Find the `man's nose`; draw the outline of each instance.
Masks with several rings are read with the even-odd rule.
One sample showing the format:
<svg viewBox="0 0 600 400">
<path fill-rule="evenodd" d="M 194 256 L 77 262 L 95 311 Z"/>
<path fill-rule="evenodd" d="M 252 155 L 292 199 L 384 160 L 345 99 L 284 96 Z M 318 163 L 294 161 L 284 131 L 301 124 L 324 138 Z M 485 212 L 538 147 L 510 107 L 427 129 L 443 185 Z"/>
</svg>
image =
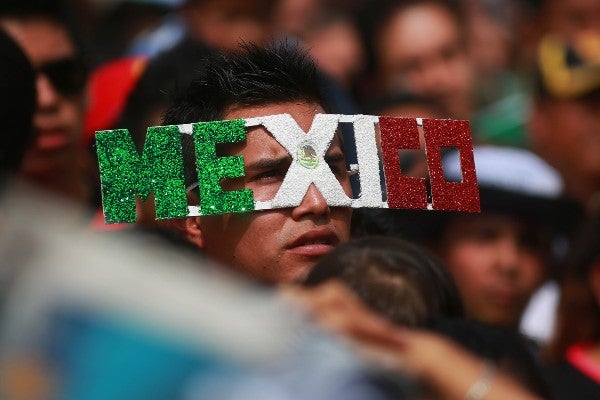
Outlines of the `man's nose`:
<svg viewBox="0 0 600 400">
<path fill-rule="evenodd" d="M 306 215 L 328 215 L 330 212 L 330 208 L 325 198 L 313 183 L 309 187 L 301 203 L 292 210 L 292 217 L 295 219 L 299 219 Z"/>
<path fill-rule="evenodd" d="M 36 84 L 37 90 L 37 103 L 38 109 L 48 109 L 53 107 L 57 104 L 59 97 L 58 93 L 48 78 L 43 74 L 39 74 L 37 78 Z"/>
</svg>

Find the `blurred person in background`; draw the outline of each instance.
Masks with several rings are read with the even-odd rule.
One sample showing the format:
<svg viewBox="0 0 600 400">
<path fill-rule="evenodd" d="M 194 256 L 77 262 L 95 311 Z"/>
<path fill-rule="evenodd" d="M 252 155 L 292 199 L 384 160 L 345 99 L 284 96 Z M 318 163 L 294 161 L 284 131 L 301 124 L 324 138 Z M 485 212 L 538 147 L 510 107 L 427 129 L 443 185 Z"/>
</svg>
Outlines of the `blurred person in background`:
<svg viewBox="0 0 600 400">
<path fill-rule="evenodd" d="M 469 57 L 475 72 L 475 113 L 470 119 L 476 142 L 521 147 L 526 147 L 528 143 L 526 131 L 530 99 L 529 95 L 530 71 L 522 65 L 521 53 L 525 50 L 523 42 L 526 41 L 520 33 L 524 10 L 523 2 L 515 0 L 466 0 L 465 4 L 469 42 Z"/>
<path fill-rule="evenodd" d="M 586 206 L 600 192 L 600 35 L 587 34 L 574 41 L 568 41 L 559 36 L 549 35 L 541 41 L 538 51 L 538 72 L 533 104 L 529 124 L 532 149 L 558 170 L 564 179 L 566 193 Z"/>
<path fill-rule="evenodd" d="M 87 66 L 81 48 L 81 43 L 75 29 L 66 4 L 60 1 L 17 2 L 7 0 L 0 3 L 0 24 L 17 42 L 23 49 L 37 73 L 37 104 L 34 119 L 35 139 L 25 155 L 20 176 L 42 187 L 84 204 L 90 204 L 93 196 L 92 184 L 87 175 L 91 168 L 90 159 L 81 146 L 82 127 L 86 103 Z"/>
<path fill-rule="evenodd" d="M 348 288 L 371 310 L 396 325 L 413 327 L 442 334 L 474 354 L 493 363 L 503 372 L 534 393 L 547 399 L 549 391 L 544 381 L 540 364 L 535 360 L 525 341 L 511 332 L 463 318 L 463 308 L 458 291 L 450 275 L 437 257 L 419 245 L 394 237 L 367 236 L 341 245 L 317 262 L 302 286 L 315 289 L 327 282 L 337 281 Z M 452 368 L 441 361 L 442 369 Z"/>
<path fill-rule="evenodd" d="M 312 0 L 276 0 L 273 11 L 272 20 L 273 31 L 276 36 L 302 36 L 302 32 L 315 20 L 316 20 L 323 14 L 326 1 Z"/>
<path fill-rule="evenodd" d="M 442 316 L 451 318 L 463 316 L 463 308 L 457 288 L 438 258 L 421 246 L 395 237 L 367 236 L 340 245 L 330 253 L 320 259 L 302 283 L 305 287 L 315 287 L 327 281 L 337 280 L 352 290 L 368 307 L 396 324 L 405 326 L 422 327 L 432 316 Z"/>
<path fill-rule="evenodd" d="M 371 233 L 377 230 L 384 234 L 398 235 L 425 243 L 441 257 L 455 281 L 463 300 L 467 317 L 517 332 L 522 314 L 532 294 L 552 273 L 561 256 L 555 252 L 554 242 L 560 240 L 573 230 L 580 212 L 576 205 L 561 196 L 562 184 L 559 174 L 538 157 L 529 151 L 495 146 L 482 146 L 475 149 L 474 154 L 480 192 L 482 213 L 478 214 L 438 213 L 434 212 L 418 213 L 402 210 L 382 210 L 371 215 Z M 444 158 L 444 168 L 446 179 L 452 181 L 460 181 L 460 167 L 458 158 L 449 153 Z"/>
<path fill-rule="evenodd" d="M 227 0 L 185 0 L 181 8 L 181 12 L 188 35 L 194 40 L 221 51 L 234 52 L 240 51 L 239 43 L 244 42 L 265 45 L 271 38 L 271 27 L 269 23 L 275 0 L 257 0 L 249 1 Z"/>
<path fill-rule="evenodd" d="M 472 126 L 479 140 L 483 141 L 529 148 L 533 147 L 536 152 L 540 143 L 529 134 L 530 126 L 530 113 L 532 105 L 531 92 L 536 92 L 536 77 L 539 61 L 538 55 L 541 41 L 547 41 L 546 35 L 556 35 L 567 43 L 586 42 L 588 49 L 595 47 L 593 43 L 598 41 L 597 37 L 600 33 L 600 0 L 532 0 L 522 1 L 500 0 L 467 1 L 469 21 L 471 53 L 478 76 L 478 93 L 479 103 L 483 100 L 484 107 L 478 110 L 472 120 Z M 550 164 L 561 170 L 551 159 L 540 153 Z M 492 100 L 500 94 L 499 100 L 485 106 L 486 100 Z M 533 93 L 533 105 L 536 110 L 537 94 Z M 482 84 L 486 92 L 481 92 Z"/>
<path fill-rule="evenodd" d="M 401 1 L 383 0 L 365 3 L 364 22 L 367 43 L 372 53 L 373 73 L 376 78 L 379 90 L 375 92 L 377 96 L 402 92 L 409 92 L 419 96 L 430 97 L 439 102 L 444 108 L 446 117 L 467 119 L 472 115 L 474 104 L 474 75 L 468 56 L 467 32 L 465 26 L 466 21 L 461 6 L 449 0 Z"/>
<path fill-rule="evenodd" d="M 303 282 L 303 287 L 316 288 L 328 282 L 337 281 L 350 289 L 368 308 L 396 325 L 415 328 L 440 333 L 474 354 L 493 363 L 505 373 L 536 394 L 548 399 L 549 390 L 544 380 L 540 363 L 533 356 L 526 341 L 513 332 L 465 318 L 460 294 L 450 274 L 437 256 L 424 247 L 412 242 L 395 237 L 387 237 L 374 235 L 352 240 L 339 246 L 329 254 L 319 260 Z"/>
<path fill-rule="evenodd" d="M 517 13 L 515 2 L 511 0 L 466 0 L 465 5 L 470 49 L 469 51 L 474 70 L 478 80 L 477 85 L 481 86 L 481 80 L 485 86 L 479 89 L 495 89 L 502 90 L 502 87 L 488 87 L 492 84 L 498 85 L 505 82 L 493 81 L 512 68 L 515 42 L 514 33 L 514 26 Z M 492 98 L 498 97 L 496 93 L 481 93 Z"/>
<path fill-rule="evenodd" d="M 553 389 L 554 399 L 594 399 L 600 397 L 600 203 L 597 199 L 590 216 L 579 231 L 569 258 L 561 287 L 561 295 L 558 311 L 556 336 L 548 351 L 549 361 L 547 370 L 548 374 L 548 381 Z"/>
<path fill-rule="evenodd" d="M 598 26 L 600 2 L 596 0 L 570 1 L 551 0 L 539 2 L 537 10 L 538 17 L 536 22 L 541 34 L 546 33 L 538 42 L 535 53 L 533 96 L 528 123 L 529 146 L 558 171 L 564 182 L 566 195 L 578 201 L 584 209 L 591 210 L 600 192 L 600 136 L 598 114 L 600 102 L 600 33 Z M 550 292 L 552 301 L 538 302 L 539 306 L 555 315 L 559 288 L 555 284 Z"/>
<path fill-rule="evenodd" d="M 220 51 L 233 52 L 240 51 L 239 43 L 246 41 L 265 45 L 271 38 L 271 15 L 276 0 L 255 0 L 249 1 L 227 0 L 123 0 L 105 10 L 98 6 L 100 17 L 97 22 L 97 31 L 104 36 L 95 40 L 99 52 L 106 54 L 101 61 L 106 61 L 108 55 L 113 57 L 143 55 L 151 58 L 177 45 L 182 41 L 190 40 Z"/>
<path fill-rule="evenodd" d="M 330 8 L 323 11 L 323 13 L 306 24 L 299 32 L 297 37 L 301 39 L 307 50 L 321 71 L 328 75 L 349 92 L 353 92 L 355 80 L 359 77 L 365 66 L 365 58 L 363 44 L 351 15 L 342 10 Z"/>
<path fill-rule="evenodd" d="M 345 286 L 339 282 L 331 281 L 313 288 L 287 287 L 282 292 L 283 296 L 297 306 L 305 310 L 318 324 L 341 338 L 372 364 L 392 373 L 408 374 L 424 384 L 424 392 L 419 393 L 416 398 L 450 399 L 530 399 L 541 398 L 537 392 L 531 391 L 522 384 L 508 365 L 501 365 L 474 355 L 442 335 L 417 329 L 400 328 L 367 307 Z"/>
<path fill-rule="evenodd" d="M 529 151 L 499 147 L 485 146 L 475 149 L 474 155 L 480 189 L 482 214 L 449 216 L 440 231 L 439 242 L 435 245 L 461 292 L 468 315 L 480 321 L 518 331 L 522 315 L 533 293 L 549 277 L 553 277 L 561 255 L 554 252 L 555 240 L 563 240 L 576 226 L 579 209 L 563 197 L 562 182 L 557 172 Z M 460 179 L 460 167 L 453 156 L 445 171 L 451 180 Z"/>
</svg>

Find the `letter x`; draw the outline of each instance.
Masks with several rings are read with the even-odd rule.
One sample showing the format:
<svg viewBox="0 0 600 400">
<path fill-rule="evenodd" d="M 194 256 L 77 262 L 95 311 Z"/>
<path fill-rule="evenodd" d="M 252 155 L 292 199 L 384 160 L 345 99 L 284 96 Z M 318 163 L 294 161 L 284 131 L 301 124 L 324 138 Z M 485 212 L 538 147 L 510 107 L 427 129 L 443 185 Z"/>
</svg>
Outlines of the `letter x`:
<svg viewBox="0 0 600 400">
<path fill-rule="evenodd" d="M 308 133 L 304 132 L 290 114 L 279 114 L 247 120 L 246 126 L 254 125 L 258 122 L 264 126 L 284 148 L 288 151 L 292 158 L 292 162 L 285 176 L 281 186 L 272 201 L 272 208 L 297 207 L 301 202 L 310 186 L 313 182 L 330 206 L 351 206 L 352 200 L 346 194 L 325 160 L 325 155 L 333 139 L 338 125 L 339 115 L 331 114 L 317 114 Z M 301 145 L 308 142 L 314 148 L 318 162 L 317 166 L 313 169 L 303 167 L 298 160 L 298 150 Z"/>
</svg>

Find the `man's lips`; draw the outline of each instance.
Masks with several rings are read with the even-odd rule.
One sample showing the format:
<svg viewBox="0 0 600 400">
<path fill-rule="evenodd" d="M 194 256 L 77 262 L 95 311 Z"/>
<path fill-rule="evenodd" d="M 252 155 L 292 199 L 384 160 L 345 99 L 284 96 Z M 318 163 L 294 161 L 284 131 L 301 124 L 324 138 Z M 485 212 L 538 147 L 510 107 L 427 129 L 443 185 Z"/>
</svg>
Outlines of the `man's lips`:
<svg viewBox="0 0 600 400">
<path fill-rule="evenodd" d="M 332 229 L 328 228 L 315 228 L 301 235 L 286 245 L 287 249 L 295 254 L 308 257 L 319 257 L 324 255 L 333 249 L 338 244 L 340 240 Z"/>
<path fill-rule="evenodd" d="M 63 130 L 60 129 L 44 130 L 41 129 L 37 131 L 36 144 L 36 148 L 39 150 L 48 151 L 57 150 L 68 146 L 70 142 L 69 134 Z"/>
</svg>

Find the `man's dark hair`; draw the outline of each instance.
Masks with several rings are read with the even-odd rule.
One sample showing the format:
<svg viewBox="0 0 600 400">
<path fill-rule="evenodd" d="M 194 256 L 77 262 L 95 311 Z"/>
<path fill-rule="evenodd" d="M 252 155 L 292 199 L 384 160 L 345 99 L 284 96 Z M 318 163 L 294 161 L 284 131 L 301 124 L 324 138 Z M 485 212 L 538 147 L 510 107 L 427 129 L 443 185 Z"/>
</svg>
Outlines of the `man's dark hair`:
<svg viewBox="0 0 600 400">
<path fill-rule="evenodd" d="M 175 98 L 174 104 L 165 114 L 162 125 L 170 125 L 221 120 L 231 106 L 257 106 L 287 102 L 308 102 L 320 104 L 326 109 L 319 83 L 316 67 L 312 59 L 295 45 L 288 42 L 278 42 L 264 48 L 253 44 L 241 44 L 243 51 L 235 54 L 214 54 L 206 58 L 202 67 L 193 81 L 181 95 Z M 182 140 L 185 168 L 185 182 L 188 187 L 197 181 L 194 152 L 194 145 L 189 135 L 183 135 Z"/>
<path fill-rule="evenodd" d="M 163 125 L 170 125 L 222 119 L 230 106 L 256 106 L 287 102 L 313 102 L 325 106 L 319 85 L 315 64 L 306 53 L 300 51 L 296 45 L 286 42 L 280 42 L 264 48 L 251 44 L 242 45 L 243 51 L 235 54 L 219 54 L 206 59 L 204 67 L 182 96 L 176 99 L 174 104 L 166 113 L 163 121 Z"/>
<path fill-rule="evenodd" d="M 438 259 L 426 249 L 418 245 L 398 238 L 378 236 L 366 236 L 341 245 L 318 261 L 304 282 L 305 287 L 318 285 L 330 279 L 337 279 L 354 291 L 368 306 L 391 321 L 401 325 L 422 326 L 432 316 L 463 317 L 463 307 L 458 290 L 447 271 Z"/>
</svg>

